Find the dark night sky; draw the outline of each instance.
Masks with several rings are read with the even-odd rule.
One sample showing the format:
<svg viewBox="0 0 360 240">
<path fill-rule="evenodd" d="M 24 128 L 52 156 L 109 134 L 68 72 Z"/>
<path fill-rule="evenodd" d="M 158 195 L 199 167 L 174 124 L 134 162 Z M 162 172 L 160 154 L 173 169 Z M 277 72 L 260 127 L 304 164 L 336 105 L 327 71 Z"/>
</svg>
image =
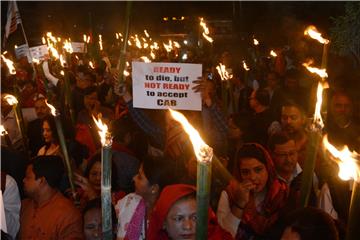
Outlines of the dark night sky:
<svg viewBox="0 0 360 240">
<path fill-rule="evenodd" d="M 283 22 L 285 16 L 304 24 L 314 23 L 321 30 L 328 32 L 331 23 L 330 16 L 334 17 L 343 14 L 344 10 L 344 2 L 230 2 L 183 2 L 179 1 L 169 2 L 140 2 L 134 1 L 133 6 L 131 28 L 135 31 L 141 31 L 146 28 L 153 32 L 162 31 L 161 18 L 164 16 L 202 16 L 206 19 L 223 19 L 234 20 L 234 30 L 239 33 L 254 33 L 261 36 L 267 36 L 271 42 L 272 36 Z M 89 29 L 91 19 L 93 29 L 94 33 L 112 34 L 116 31 L 121 31 L 125 12 L 125 8 L 126 2 L 117 1 L 109 2 L 85 2 L 18 2 L 19 10 L 24 24 L 25 30 L 30 38 L 30 42 L 39 41 L 41 34 L 47 31 L 53 31 L 57 36 L 62 34 L 76 38 L 82 38 L 82 34 Z M 3 37 L 3 31 L 6 20 L 7 2 L 1 2 L 2 17 L 1 28 Z"/>
</svg>

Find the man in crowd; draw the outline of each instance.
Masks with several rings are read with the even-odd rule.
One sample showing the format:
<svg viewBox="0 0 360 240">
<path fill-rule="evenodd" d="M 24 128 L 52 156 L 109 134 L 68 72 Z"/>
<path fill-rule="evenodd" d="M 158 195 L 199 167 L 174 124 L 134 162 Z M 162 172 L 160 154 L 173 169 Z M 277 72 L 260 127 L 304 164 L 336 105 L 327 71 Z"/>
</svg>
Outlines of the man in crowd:
<svg viewBox="0 0 360 240">
<path fill-rule="evenodd" d="M 24 180 L 24 189 L 28 199 L 23 200 L 20 218 L 20 239 L 83 239 L 82 224 L 82 218 L 80 213 L 69 199 L 65 198 L 58 190 L 58 186 L 64 173 L 64 169 L 62 159 L 57 156 L 39 156 L 27 168 Z"/>
</svg>

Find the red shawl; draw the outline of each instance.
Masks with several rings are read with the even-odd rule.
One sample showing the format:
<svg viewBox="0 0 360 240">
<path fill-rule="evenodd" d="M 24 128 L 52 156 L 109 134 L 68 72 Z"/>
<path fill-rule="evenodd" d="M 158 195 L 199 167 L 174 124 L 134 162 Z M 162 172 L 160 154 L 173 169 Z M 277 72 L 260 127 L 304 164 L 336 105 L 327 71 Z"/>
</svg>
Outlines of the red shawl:
<svg viewBox="0 0 360 240">
<path fill-rule="evenodd" d="M 170 240 L 166 232 L 163 228 L 163 225 L 167 216 L 168 212 L 175 202 L 184 197 L 192 193 L 196 192 L 196 188 L 193 186 L 185 184 L 174 184 L 176 185 L 171 185 L 164 188 L 159 197 L 154 208 L 150 219 L 149 228 L 147 235 L 147 240 Z M 231 235 L 220 227 L 217 222 L 216 217 L 213 211 L 209 207 L 209 216 L 208 235 L 208 239 L 215 240 L 219 239 L 224 240 L 233 239 Z"/>
<path fill-rule="evenodd" d="M 273 162 L 269 154 L 266 149 L 259 144 L 255 143 L 250 143 L 253 144 L 262 151 L 265 157 L 266 161 L 266 168 L 268 172 L 267 193 L 264 200 L 262 204 L 262 209 L 261 213 L 256 210 L 254 199 L 250 200 L 248 204 L 246 205 L 242 216 L 241 223 L 248 226 L 257 234 L 261 235 L 264 233 L 274 224 L 278 217 L 279 210 L 285 205 L 288 195 L 288 187 L 286 183 L 277 178 Z M 226 190 L 229 196 L 230 205 L 232 205 L 234 201 L 235 186 L 235 182 L 233 180 L 228 186 Z M 239 162 L 237 162 L 234 171 L 234 176 L 238 181 L 242 181 L 239 166 Z"/>
</svg>

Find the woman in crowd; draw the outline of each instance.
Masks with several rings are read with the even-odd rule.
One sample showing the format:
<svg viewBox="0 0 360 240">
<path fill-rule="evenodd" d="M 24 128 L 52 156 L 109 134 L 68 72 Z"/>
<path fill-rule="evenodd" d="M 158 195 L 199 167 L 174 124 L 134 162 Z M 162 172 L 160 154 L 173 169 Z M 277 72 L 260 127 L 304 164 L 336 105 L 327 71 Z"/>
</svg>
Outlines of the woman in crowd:
<svg viewBox="0 0 360 240">
<path fill-rule="evenodd" d="M 147 240 L 166 240 L 170 239 L 174 240 L 187 239 L 196 239 L 196 221 L 197 217 L 196 208 L 196 189 L 194 186 L 183 184 L 174 184 L 164 188 L 155 206 L 150 220 L 149 229 L 147 236 Z M 225 240 L 229 239 L 233 239 L 230 234 L 221 228 L 218 224 L 214 213 L 209 207 L 208 235 L 208 239 L 221 239 Z"/>
<path fill-rule="evenodd" d="M 229 185 L 226 190 L 222 192 L 221 197 L 219 201 L 217 213 L 218 220 L 221 226 L 232 234 L 237 239 L 249 239 L 254 236 L 258 237 L 266 234 L 270 227 L 274 224 L 278 217 L 280 209 L 284 206 L 288 195 L 288 189 L 286 183 L 277 178 L 273 164 L 269 154 L 261 145 L 254 143 L 246 143 L 238 152 L 236 165 L 234 169 L 234 176 L 237 181 L 232 181 Z"/>
<path fill-rule="evenodd" d="M 39 150 L 37 155 L 39 156 L 46 155 L 55 155 L 62 156 L 61 149 L 59 143 L 57 131 L 54 117 L 50 115 L 47 115 L 43 120 L 42 126 L 43 132 L 43 136 L 45 143 L 45 145 Z"/>
<path fill-rule="evenodd" d="M 135 188 L 135 192 L 127 195 L 117 203 L 115 207 L 118 219 L 117 240 L 127 239 L 146 239 L 146 231 L 150 215 L 163 187 L 166 186 L 170 179 L 170 171 L 168 171 L 167 164 L 162 158 L 158 158 L 146 157 L 141 165 L 138 173 L 134 178 Z"/>
<path fill-rule="evenodd" d="M 78 190 L 78 194 L 80 198 L 80 208 L 83 208 L 87 202 L 98 197 L 100 197 L 101 193 L 101 154 L 102 153 L 98 152 L 90 159 L 85 170 L 84 174 L 82 175 L 75 173 L 75 183 L 80 187 Z M 117 192 L 117 188 L 116 184 L 112 184 L 112 198 L 117 200 L 113 200 L 113 203 L 125 195 L 123 192 Z M 116 172 L 113 167 L 112 176 L 112 182 L 114 183 L 116 180 Z"/>
</svg>

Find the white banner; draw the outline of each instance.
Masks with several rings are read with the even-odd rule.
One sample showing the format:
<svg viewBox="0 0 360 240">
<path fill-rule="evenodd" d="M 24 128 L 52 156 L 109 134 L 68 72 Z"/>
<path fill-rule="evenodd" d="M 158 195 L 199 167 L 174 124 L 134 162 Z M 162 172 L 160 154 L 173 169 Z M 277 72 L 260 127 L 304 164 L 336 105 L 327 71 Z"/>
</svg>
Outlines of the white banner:
<svg viewBox="0 0 360 240">
<path fill-rule="evenodd" d="M 72 48 L 74 53 L 83 53 L 87 52 L 85 50 L 85 43 L 83 42 L 71 42 Z"/>
<path fill-rule="evenodd" d="M 42 45 L 38 46 L 32 47 L 30 49 L 32 57 L 38 60 L 44 60 L 45 56 L 48 55 L 48 50 L 47 45 Z M 17 59 L 19 59 L 22 57 L 27 56 L 28 61 L 30 64 L 32 60 L 29 53 L 29 49 L 27 45 L 25 44 L 22 45 L 15 48 L 15 54 Z"/>
<path fill-rule="evenodd" d="M 181 110 L 193 110 L 200 111 L 202 106 L 200 93 L 196 93 L 191 89 L 196 85 L 192 82 L 202 75 L 202 64 L 168 63 L 155 63 L 133 62 L 132 63 L 133 95 L 133 105 L 138 108 L 157 109 L 167 109 L 169 108 Z"/>
</svg>

